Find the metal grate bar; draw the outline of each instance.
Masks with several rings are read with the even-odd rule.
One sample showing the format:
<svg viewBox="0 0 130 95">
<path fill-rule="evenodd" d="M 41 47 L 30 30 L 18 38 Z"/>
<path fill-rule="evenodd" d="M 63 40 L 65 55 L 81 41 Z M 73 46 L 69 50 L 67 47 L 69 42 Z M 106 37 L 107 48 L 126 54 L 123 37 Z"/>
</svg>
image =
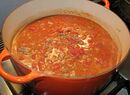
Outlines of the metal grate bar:
<svg viewBox="0 0 130 95">
<path fill-rule="evenodd" d="M 1 38 L 0 39 L 0 52 L 3 50 L 4 46 L 4 44 Z"/>
</svg>

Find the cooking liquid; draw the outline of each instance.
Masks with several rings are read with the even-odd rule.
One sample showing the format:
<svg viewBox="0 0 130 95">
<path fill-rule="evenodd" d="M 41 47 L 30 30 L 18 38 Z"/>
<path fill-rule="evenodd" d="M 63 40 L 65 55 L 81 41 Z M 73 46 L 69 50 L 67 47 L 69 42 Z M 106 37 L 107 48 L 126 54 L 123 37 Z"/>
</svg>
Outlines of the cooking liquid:
<svg viewBox="0 0 130 95">
<path fill-rule="evenodd" d="M 95 75 L 100 73 L 106 71 L 116 65 L 117 61 L 118 49 L 116 45 L 108 33 L 99 25 L 93 21 L 89 20 L 89 19 L 77 16 L 69 15 L 54 15 L 56 16 L 51 16 L 43 18 L 42 18 L 31 23 L 26 26 L 20 31 L 18 33 L 13 40 L 11 53 L 15 56 L 16 60 L 17 59 L 23 64 L 34 70 L 38 71 L 42 71 L 43 75 L 48 75 L 70 77 L 82 77 Z"/>
</svg>

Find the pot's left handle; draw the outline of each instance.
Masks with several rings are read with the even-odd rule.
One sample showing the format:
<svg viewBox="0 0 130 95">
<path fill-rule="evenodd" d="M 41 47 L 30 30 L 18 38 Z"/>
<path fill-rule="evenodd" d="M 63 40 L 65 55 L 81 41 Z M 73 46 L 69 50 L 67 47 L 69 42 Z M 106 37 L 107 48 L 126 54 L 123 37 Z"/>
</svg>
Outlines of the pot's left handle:
<svg viewBox="0 0 130 95">
<path fill-rule="evenodd" d="M 15 83 L 25 83 L 29 82 L 38 77 L 39 77 L 39 74 L 37 72 L 33 71 L 32 70 L 29 74 L 22 76 L 15 76 L 11 74 L 10 74 L 3 69 L 2 65 L 2 61 L 10 58 L 10 56 L 7 50 L 4 48 L 2 52 L 0 54 L 0 75 L 7 80 L 8 80 Z"/>
</svg>

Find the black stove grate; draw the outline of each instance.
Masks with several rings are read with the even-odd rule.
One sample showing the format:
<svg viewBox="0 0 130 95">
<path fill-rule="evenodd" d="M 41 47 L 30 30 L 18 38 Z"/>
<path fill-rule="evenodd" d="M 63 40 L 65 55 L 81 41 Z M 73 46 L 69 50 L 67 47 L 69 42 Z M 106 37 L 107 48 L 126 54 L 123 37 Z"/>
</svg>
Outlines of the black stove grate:
<svg viewBox="0 0 130 95">
<path fill-rule="evenodd" d="M 106 94 L 109 95 L 116 95 L 122 90 L 120 89 L 124 89 L 123 88 L 127 90 L 128 95 L 130 95 L 130 81 L 124 77 L 123 78 L 123 74 L 122 76 L 119 72 L 115 72 L 117 73 L 113 74 L 112 79 L 99 91 L 94 95 L 100 95 L 100 93 L 101 93 L 107 89 L 108 89 L 108 86 L 112 84 L 114 81 L 116 84 L 116 86 Z"/>
<path fill-rule="evenodd" d="M 2 38 L 0 36 L 0 52 L 3 50 L 4 46 L 3 41 L 2 43 Z"/>
</svg>

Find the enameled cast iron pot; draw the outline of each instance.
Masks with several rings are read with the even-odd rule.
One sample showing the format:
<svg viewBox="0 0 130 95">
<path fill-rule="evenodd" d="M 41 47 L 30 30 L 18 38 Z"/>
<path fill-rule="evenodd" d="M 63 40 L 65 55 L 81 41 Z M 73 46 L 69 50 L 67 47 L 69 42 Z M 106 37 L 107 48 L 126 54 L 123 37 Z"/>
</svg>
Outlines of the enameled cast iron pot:
<svg viewBox="0 0 130 95">
<path fill-rule="evenodd" d="M 105 7 L 101 6 L 90 1 L 84 0 L 33 0 L 18 8 L 10 14 L 3 25 L 2 36 L 4 43 L 5 47 L 1 54 L 0 55 L 0 75 L 6 79 L 12 82 L 19 83 L 26 83 L 31 82 L 32 85 L 33 83 L 33 89 L 38 93 L 44 95 L 43 93 L 45 93 L 45 95 L 91 95 L 93 94 L 103 86 L 111 77 L 113 71 L 117 70 L 119 66 L 122 62 L 128 53 L 130 46 L 130 37 L 129 32 L 127 28 L 121 19 Z M 117 66 L 113 66 L 112 69 L 108 70 L 107 72 L 103 72 L 97 75 L 87 76 L 83 78 L 67 78 L 51 76 L 46 76 L 39 72 L 34 71 L 27 67 L 22 64 L 17 60 L 15 58 L 10 52 L 11 48 L 12 40 L 15 35 L 16 34 L 18 29 L 31 22 L 42 17 L 44 17 L 52 15 L 56 15 L 59 14 L 63 14 L 76 15 L 88 18 L 95 21 L 96 22 L 106 29 L 113 39 L 117 45 L 119 49 L 119 55 L 117 63 Z M 14 66 L 15 66 L 16 70 L 21 76 L 15 76 L 5 71 L 2 66 L 2 61 L 7 59 L 11 59 Z"/>
</svg>

